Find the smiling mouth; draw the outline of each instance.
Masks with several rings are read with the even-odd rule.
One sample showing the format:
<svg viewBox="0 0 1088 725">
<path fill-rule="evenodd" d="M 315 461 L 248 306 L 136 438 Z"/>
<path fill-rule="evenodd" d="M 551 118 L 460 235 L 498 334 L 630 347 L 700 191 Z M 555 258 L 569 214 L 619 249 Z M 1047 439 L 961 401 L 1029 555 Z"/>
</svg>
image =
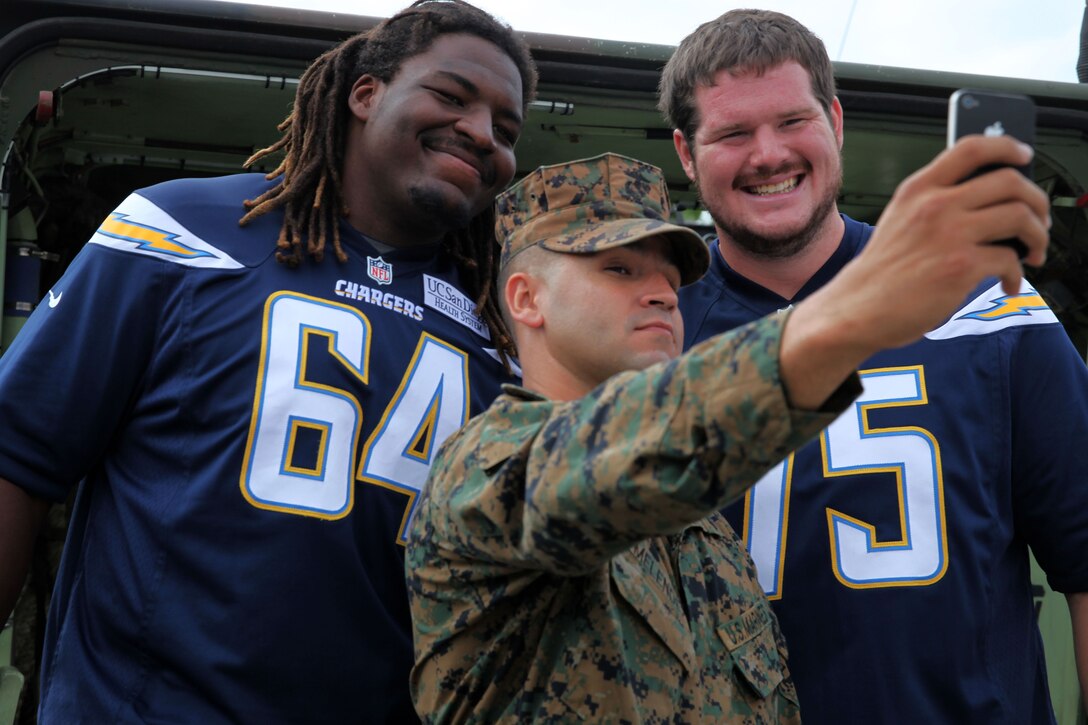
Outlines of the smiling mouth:
<svg viewBox="0 0 1088 725">
<path fill-rule="evenodd" d="M 479 164 L 474 162 L 471 158 L 462 153 L 446 148 L 433 148 L 432 151 L 446 155 L 460 162 L 464 166 L 471 170 L 478 177 L 482 178 L 483 174 Z"/>
<path fill-rule="evenodd" d="M 748 193 L 759 196 L 764 196 L 787 193 L 795 189 L 799 184 L 803 176 L 797 175 L 773 184 L 765 184 L 746 186 L 743 188 Z"/>
<path fill-rule="evenodd" d="M 485 164 L 483 160 L 475 150 L 453 140 L 425 140 L 424 145 L 432 152 L 445 154 L 453 157 L 472 169 L 485 184 L 490 185 L 494 179 L 493 171 L 489 164 Z"/>
</svg>

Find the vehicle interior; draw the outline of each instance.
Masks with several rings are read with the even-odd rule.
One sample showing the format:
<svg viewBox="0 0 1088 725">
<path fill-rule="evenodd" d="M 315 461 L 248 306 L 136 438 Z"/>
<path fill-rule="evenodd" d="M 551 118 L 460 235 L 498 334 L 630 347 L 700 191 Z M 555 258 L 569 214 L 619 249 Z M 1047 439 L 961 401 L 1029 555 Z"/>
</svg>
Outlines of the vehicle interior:
<svg viewBox="0 0 1088 725">
<path fill-rule="evenodd" d="M 116 2 L 18 2 L 6 22 L 12 27 L 0 43 L 0 139 L 5 204 L 0 237 L 34 243 L 44 254 L 39 288 L 18 285 L 30 305 L 37 301 L 108 211 L 131 190 L 177 176 L 238 172 L 250 154 L 277 139 L 276 124 L 287 115 L 299 75 L 311 59 L 340 39 L 376 23 L 379 19 L 191 0 Z M 1088 88 L 1067 84 L 973 76 L 843 63 L 836 66 L 839 96 L 845 110 L 844 181 L 838 207 L 853 218 L 875 223 L 897 183 L 937 154 L 945 144 L 948 95 L 958 87 L 976 87 L 1028 93 L 1040 107 L 1035 179 L 1051 195 L 1055 220 L 1049 264 L 1029 276 L 1061 318 L 1079 350 L 1088 350 L 1088 291 L 1083 283 L 1088 251 L 1082 195 L 1088 178 L 1087 113 Z M 656 84 L 671 47 L 527 34 L 540 70 L 540 88 L 517 149 L 519 175 L 540 165 L 616 151 L 664 168 L 675 207 L 691 225 L 701 225 L 698 197 L 677 161 L 670 133 L 656 108 Z"/>
</svg>

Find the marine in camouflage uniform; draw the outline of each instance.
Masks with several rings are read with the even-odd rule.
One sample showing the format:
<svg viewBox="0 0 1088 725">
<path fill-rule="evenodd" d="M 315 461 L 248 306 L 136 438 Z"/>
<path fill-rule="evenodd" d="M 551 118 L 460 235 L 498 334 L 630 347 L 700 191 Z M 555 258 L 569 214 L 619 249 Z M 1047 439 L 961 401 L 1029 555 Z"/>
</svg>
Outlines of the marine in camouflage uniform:
<svg viewBox="0 0 1088 725">
<path fill-rule="evenodd" d="M 791 409 L 779 380 L 778 345 L 787 315 L 779 315 L 715 339 L 670 362 L 616 375 L 580 399 L 559 402 L 514 386 L 447 442 L 434 463 L 412 527 L 406 562 L 415 632 L 416 665 L 410 683 L 417 710 L 428 722 L 623 722 L 798 723 L 798 706 L 786 663 L 786 647 L 746 550 L 717 510 L 741 494 L 772 466 L 827 425 L 859 389 L 852 376 L 819 414 Z M 667 224 L 668 202 L 660 171 L 639 161 L 610 155 L 539 169 L 498 199 L 499 239 L 504 239 L 503 266 L 527 247 L 540 246 L 555 252 L 591 253 L 654 236 L 668 238 L 684 284 L 699 278 L 708 262 L 705 246 L 694 232 Z"/>
</svg>

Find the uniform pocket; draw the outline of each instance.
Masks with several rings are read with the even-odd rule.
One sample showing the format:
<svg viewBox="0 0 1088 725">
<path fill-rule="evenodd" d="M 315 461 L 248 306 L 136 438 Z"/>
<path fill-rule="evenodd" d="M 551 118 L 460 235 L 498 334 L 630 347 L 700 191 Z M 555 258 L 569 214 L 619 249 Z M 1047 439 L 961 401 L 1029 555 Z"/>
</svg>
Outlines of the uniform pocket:
<svg viewBox="0 0 1088 725">
<path fill-rule="evenodd" d="M 788 676 L 785 660 L 778 648 L 774 632 L 773 614 L 765 603 L 760 603 L 718 627 L 718 634 L 728 650 L 734 666 L 739 675 L 739 680 L 747 684 L 756 698 L 765 699 L 778 689 L 788 699 L 795 700 L 792 683 L 787 680 L 788 687 L 779 687 Z"/>
</svg>

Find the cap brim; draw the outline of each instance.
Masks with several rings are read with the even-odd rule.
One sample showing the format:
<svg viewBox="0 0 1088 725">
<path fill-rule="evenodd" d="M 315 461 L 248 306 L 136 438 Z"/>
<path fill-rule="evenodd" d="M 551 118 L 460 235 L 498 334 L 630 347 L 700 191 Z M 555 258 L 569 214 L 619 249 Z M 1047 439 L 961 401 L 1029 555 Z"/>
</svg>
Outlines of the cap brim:
<svg viewBox="0 0 1088 725">
<path fill-rule="evenodd" d="M 554 252 L 572 254 L 587 254 L 627 245 L 649 238 L 662 238 L 668 243 L 681 274 L 681 285 L 688 285 L 700 279 L 708 269 L 710 262 L 709 247 L 699 234 L 690 228 L 658 220 L 642 218 L 610 220 L 588 225 L 573 233 L 545 238 L 538 242 L 539 246 Z"/>
</svg>

